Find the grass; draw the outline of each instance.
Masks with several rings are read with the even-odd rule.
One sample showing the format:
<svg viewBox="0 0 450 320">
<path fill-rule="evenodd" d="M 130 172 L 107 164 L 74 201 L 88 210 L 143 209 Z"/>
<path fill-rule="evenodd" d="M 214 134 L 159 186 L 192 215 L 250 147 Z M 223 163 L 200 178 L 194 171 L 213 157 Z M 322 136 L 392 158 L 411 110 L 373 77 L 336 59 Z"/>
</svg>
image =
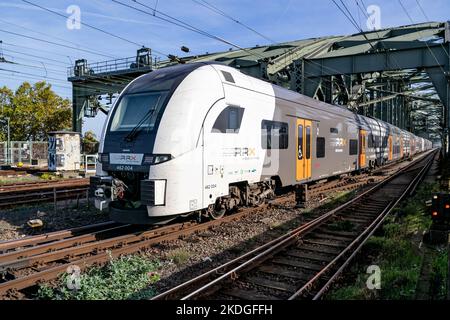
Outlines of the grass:
<svg viewBox="0 0 450 320">
<path fill-rule="evenodd" d="M 112 300 L 135 299 L 151 298 L 156 293 L 150 285 L 159 280 L 159 276 L 155 271 L 158 267 L 158 263 L 151 261 L 139 256 L 126 256 L 115 260 L 110 260 L 107 265 L 100 267 L 95 267 L 91 268 L 80 276 L 80 286 L 79 290 L 74 290 L 68 289 L 67 284 L 70 274 L 65 274 L 59 278 L 57 287 L 51 287 L 47 285 L 40 285 L 37 295 L 37 299 L 66 300 Z"/>
<path fill-rule="evenodd" d="M 363 249 L 366 261 L 357 262 L 352 268 L 353 279 L 343 286 L 331 291 L 327 297 L 329 299 L 340 300 L 363 299 L 374 299 L 391 300 L 414 299 L 416 286 L 420 276 L 423 258 L 418 247 L 418 242 L 413 240 L 417 235 L 421 236 L 423 231 L 428 230 L 431 225 L 431 221 L 425 203 L 438 188 L 438 184 L 422 184 L 413 198 L 404 201 L 402 205 L 394 211 L 394 215 L 387 218 L 380 235 L 371 237 L 367 242 Z M 447 251 L 435 256 L 433 263 L 433 282 L 437 296 L 441 299 L 445 298 L 445 289 L 447 266 Z M 369 290 L 365 284 L 369 276 L 366 272 L 368 265 L 378 265 L 381 270 L 381 290 Z"/>
<path fill-rule="evenodd" d="M 321 206 L 321 208 L 329 209 L 345 203 L 355 196 L 355 191 L 341 191 L 343 192 L 339 192 L 335 195 L 334 195 L 332 200 L 328 202 Z"/>
<path fill-rule="evenodd" d="M 447 290 L 446 286 L 448 265 L 448 253 L 444 250 L 436 253 L 433 259 L 432 264 L 432 270 L 431 277 L 432 281 L 431 286 L 431 291 L 434 297 L 439 300 L 443 300 L 447 299 Z"/>
<path fill-rule="evenodd" d="M 366 272 L 367 265 L 358 265 L 359 272 L 354 283 L 331 292 L 328 298 L 335 300 L 370 299 L 396 300 L 407 299 L 414 299 L 416 284 L 420 275 L 422 257 L 416 253 L 416 248 L 408 241 L 382 237 L 371 237 L 365 246 L 365 250 L 381 253 L 371 264 L 378 265 L 381 271 L 381 290 L 371 290 L 367 288 L 366 283 L 369 276 Z"/>
<path fill-rule="evenodd" d="M 168 253 L 167 257 L 174 263 L 178 266 L 181 266 L 187 263 L 190 257 L 190 252 L 185 249 L 181 248 L 177 249 L 176 249 Z"/>
<path fill-rule="evenodd" d="M 40 174 L 39 178 L 45 180 L 56 180 L 60 178 L 55 174 L 51 173 L 43 173 L 41 174 Z"/>
<path fill-rule="evenodd" d="M 6 184 L 24 182 L 35 181 L 38 179 L 34 176 L 23 176 L 19 177 L 0 177 L 0 184 Z"/>
</svg>

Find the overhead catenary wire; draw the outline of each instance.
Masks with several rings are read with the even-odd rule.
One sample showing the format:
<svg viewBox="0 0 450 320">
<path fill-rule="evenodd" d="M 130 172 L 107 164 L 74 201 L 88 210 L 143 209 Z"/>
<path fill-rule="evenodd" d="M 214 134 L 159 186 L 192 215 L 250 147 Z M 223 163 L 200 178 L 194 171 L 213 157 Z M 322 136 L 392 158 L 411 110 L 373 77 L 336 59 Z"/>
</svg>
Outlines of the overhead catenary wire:
<svg viewBox="0 0 450 320">
<path fill-rule="evenodd" d="M 236 19 L 222 10 L 210 3 L 204 0 L 191 0 L 194 2 L 226 18 L 238 24 L 256 34 L 263 38 L 271 43 L 275 43 L 277 42 L 270 38 L 259 32 L 253 28 Z"/>
<path fill-rule="evenodd" d="M 35 83 L 43 81 L 41 76 L 32 74 L 26 75 L 26 78 L 19 77 L 19 75 L 15 74 L 5 73 L 7 74 L 1 73 L 5 71 L 0 71 L 0 76 L 1 74 L 2 78 L 6 78 L 23 83 L 30 79 L 36 79 Z M 46 81 L 46 84 L 50 85 L 52 87 L 56 87 L 63 88 L 68 90 L 72 90 L 73 88 L 69 86 L 67 86 L 60 84 L 51 83 Z M 81 85 L 77 85 L 88 89 L 96 89 L 93 87 Z M 72 97 L 84 97 L 84 95 L 73 95 L 72 93 Z M 61 83 L 63 83 L 62 80 Z"/>
<path fill-rule="evenodd" d="M 0 73 L 1 77 L 3 78 L 12 80 L 24 83 L 27 79 L 32 78 L 39 79 L 43 80 L 40 77 L 36 76 L 32 76 L 28 75 L 27 78 L 23 78 L 19 77 L 16 75 L 8 73 L 6 73 L 6 75 L 2 73 Z M 69 86 L 66 86 L 58 84 L 52 83 L 47 83 L 51 85 L 51 86 L 58 87 L 59 87 L 70 90 L 73 89 Z M 3 72 L 2 70 L 1 72 Z M 36 82 L 38 82 L 37 80 Z"/>
<path fill-rule="evenodd" d="M 341 3 L 345 10 L 348 13 L 348 17 L 350 17 L 353 23 L 353 24 L 357 29 L 358 30 L 362 32 L 363 31 L 361 27 L 356 20 L 356 19 L 351 12 L 343 0 L 340 0 Z"/>
<path fill-rule="evenodd" d="M 53 73 L 66 74 L 66 72 L 65 71 L 48 68 L 47 67 L 44 62 L 40 61 L 37 62 L 41 63 L 44 66 L 45 71 L 47 71 Z M 20 66 L 32 68 L 42 69 L 43 67 L 41 66 L 32 65 L 26 64 L 19 62 L 13 61 L 15 65 Z"/>
<path fill-rule="evenodd" d="M 355 20 L 350 18 L 344 10 L 333 0 L 332 0 L 333 2 L 338 8 L 357 29 L 357 30 L 361 32 L 364 37 L 369 43 L 372 48 L 376 51 L 370 41 L 367 37 L 362 29 L 359 28 Z M 342 72 L 338 70 L 318 63 L 312 60 L 307 60 L 310 62 L 319 66 L 323 68 L 328 69 L 334 72 L 340 73 Z M 400 80 L 406 88 L 407 87 L 408 87 L 405 83 L 402 77 Z M 399 65 L 394 58 L 394 61 L 397 65 L 398 69 L 400 69 Z M 377 31 L 375 31 L 379 39 L 381 39 Z M 330 80 L 322 78 L 322 80 L 328 81 L 332 83 Z M 351 16 L 351 14 L 348 9 L 347 11 Z M 384 48 L 387 49 L 384 45 L 383 43 Z M 344 6 L 346 5 L 343 2 Z M 357 2 L 358 6 L 360 5 Z M 364 10 L 363 13 L 365 14 Z M 400 94 L 402 93 L 397 93 Z"/>
<path fill-rule="evenodd" d="M 420 10 L 428 22 L 429 20 L 430 22 L 430 20 L 424 9 L 420 3 L 420 1 L 418 0 L 416 0 L 416 2 Z M 445 50 L 443 50 L 447 56 L 448 57 L 450 58 L 450 56 L 443 44 L 444 43 L 440 42 L 441 47 Z"/>
<path fill-rule="evenodd" d="M 446 76 L 446 73 L 442 66 L 439 62 L 436 56 L 432 50 L 431 49 L 426 40 L 422 42 L 424 42 L 430 53 L 436 62 L 439 66 L 444 76 Z M 415 23 L 411 16 L 405 7 L 401 0 L 398 0 L 399 3 L 403 10 L 404 11 L 411 22 L 412 24 L 416 24 Z M 416 30 L 421 34 L 421 32 L 416 26 Z M 445 49 L 444 52 L 446 52 Z M 447 55 L 448 57 L 448 54 Z"/>
<path fill-rule="evenodd" d="M 110 36 L 140 47 L 145 47 L 145 45 L 136 42 L 132 40 L 130 40 L 122 36 L 120 36 L 106 30 L 102 29 L 90 24 L 80 21 L 78 21 L 80 24 L 87 27 L 105 34 Z M 28 4 L 39 8 L 43 10 L 67 19 L 69 18 L 69 17 L 63 14 L 57 12 L 53 10 L 47 8 L 40 5 L 27 0 L 21 0 L 24 2 Z M 153 51 L 164 56 L 168 56 L 168 55 L 157 50 L 153 49 L 151 50 Z"/>
<path fill-rule="evenodd" d="M 73 50 L 77 50 L 92 54 L 109 58 L 114 59 L 115 57 L 108 55 L 101 54 L 91 50 L 79 48 L 51 41 L 23 34 L 3 29 L 0 29 L 0 33 L 1 32 L 21 37 L 33 40 L 38 41 L 57 46 L 68 48 Z"/>
<path fill-rule="evenodd" d="M 335 4 L 340 10 L 349 20 L 355 27 L 359 32 L 361 32 L 364 37 L 373 50 L 376 51 L 376 50 L 361 27 L 358 27 L 358 26 L 355 19 L 353 18 L 353 20 L 349 17 L 347 15 L 334 0 L 332 0 Z M 377 34 L 378 39 L 384 48 L 386 50 L 387 50 L 386 46 L 384 44 L 381 40 L 379 33 L 375 29 L 375 33 Z M 368 20 L 369 18 L 366 13 L 360 6 L 357 0 L 355 0 L 358 8 L 360 8 L 361 12 L 365 15 Z M 351 17 L 353 17 L 350 11 L 348 9 L 343 0 L 340 0 L 340 1 L 346 9 L 346 10 Z M 399 64 L 395 58 L 393 58 L 393 60 L 399 70 L 401 69 Z M 404 78 L 400 78 L 400 80 L 405 87 L 409 87 L 408 86 L 403 79 Z M 365 7 L 363 0 L 361 0 L 362 3 Z"/>
<path fill-rule="evenodd" d="M 23 75 L 27 77 L 28 78 L 19 78 L 23 81 L 27 79 L 36 79 L 38 83 L 40 81 L 45 81 L 49 84 L 57 86 L 54 82 L 59 83 L 58 86 L 67 88 L 68 89 L 73 90 L 73 88 L 69 86 L 69 84 L 66 80 L 46 77 L 44 77 L 40 75 L 12 70 L 1 70 L 0 68 L 0 73 L 3 77 L 3 72 L 10 76 L 18 77 L 18 75 Z M 100 89 L 97 87 L 91 86 L 83 84 L 77 84 L 77 87 L 86 89 L 90 89 L 94 91 Z M 85 97 L 85 94 L 73 94 L 72 97 Z M 53 82 L 49 82 L 45 80 L 50 80 Z M 63 86 L 63 84 L 67 84 L 67 86 Z"/>
<path fill-rule="evenodd" d="M 34 33 L 42 35 L 46 37 L 54 39 L 60 41 L 68 43 L 74 45 L 79 48 L 82 48 L 83 46 L 77 43 L 52 35 L 40 31 L 25 27 L 19 24 L 8 21 L 0 18 L 0 22 L 2 22 L 8 25 L 16 26 L 17 27 Z M 105 54 L 104 52 L 100 52 L 98 53 Z"/>
<path fill-rule="evenodd" d="M 377 30 L 375 28 L 374 32 L 376 33 L 377 37 L 377 39 L 384 49 L 385 50 L 387 51 L 388 49 L 384 43 Z M 361 7 L 358 1 L 359 0 L 355 0 L 357 6 L 367 19 L 371 19 L 370 18 L 367 14 Z M 400 65 L 397 60 L 393 57 L 392 58 L 392 59 L 397 68 L 400 70 Z M 404 87 L 408 87 L 402 76 L 400 79 Z M 361 0 L 361 4 L 365 7 L 364 0 Z M 387 65 L 387 61 L 386 59 L 386 63 Z"/>
<path fill-rule="evenodd" d="M 257 56 L 262 59 L 266 59 L 267 58 L 255 52 L 251 52 L 251 51 L 218 36 L 213 35 L 179 19 L 171 16 L 163 12 L 150 7 L 145 4 L 140 2 L 136 0 L 132 0 L 133 2 L 146 8 L 153 12 L 146 11 L 123 2 L 116 0 L 111 0 L 112 2 L 137 11 L 169 23 L 202 35 L 210 38 L 224 43 L 231 46 L 255 56 Z"/>
<path fill-rule="evenodd" d="M 0 66 L 0 71 L 2 71 L 16 73 L 24 75 L 33 76 L 38 76 L 40 75 L 35 75 L 30 73 L 9 69 L 1 68 Z M 45 76 L 41 76 L 45 79 L 51 80 L 54 81 L 64 81 L 64 80 L 56 78 Z"/>
<path fill-rule="evenodd" d="M 376 50 L 369 39 L 368 38 L 364 31 L 360 27 L 351 13 L 343 1 L 341 0 L 340 1 L 344 7 L 346 9 L 345 10 L 340 7 L 338 3 L 334 0 L 331 1 L 335 4 L 335 5 L 344 15 L 350 22 L 363 36 L 374 51 Z M 346 12 L 347 10 L 347 14 Z"/>
<path fill-rule="evenodd" d="M 47 60 L 60 63 L 66 66 L 67 66 L 72 63 L 70 59 L 76 57 L 73 57 L 69 55 L 57 52 L 41 49 L 43 48 L 38 48 L 21 45 L 20 45 L 13 43 L 3 41 L 3 44 L 9 46 L 17 48 L 40 52 L 62 57 L 67 58 L 69 58 L 70 63 L 67 61 L 58 60 L 51 58 L 46 57 Z M 26 55 L 33 56 L 27 52 Z"/>
<path fill-rule="evenodd" d="M 28 57 L 32 57 L 40 59 L 48 60 L 47 62 L 46 60 L 46 64 L 58 67 L 67 67 L 67 63 L 65 62 L 50 59 L 46 57 L 34 55 L 13 50 L 7 49 L 2 49 L 6 52 L 8 52 L 16 54 L 23 55 Z M 29 59 L 20 57 L 16 57 L 22 60 L 29 61 L 39 61 L 34 59 Z M 56 64 L 50 63 L 48 61 L 53 61 L 58 63 L 60 64 Z"/>
</svg>

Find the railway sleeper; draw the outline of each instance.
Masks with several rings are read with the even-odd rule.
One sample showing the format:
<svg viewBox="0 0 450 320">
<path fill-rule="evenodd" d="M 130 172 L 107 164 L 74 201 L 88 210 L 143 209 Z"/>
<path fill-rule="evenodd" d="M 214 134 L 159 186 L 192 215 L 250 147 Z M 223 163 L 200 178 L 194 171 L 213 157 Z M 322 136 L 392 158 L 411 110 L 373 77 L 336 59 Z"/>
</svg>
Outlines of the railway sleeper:
<svg viewBox="0 0 450 320">
<path fill-rule="evenodd" d="M 246 281 L 258 286 L 266 287 L 270 289 L 278 290 L 283 291 L 290 293 L 291 293 L 296 291 L 296 287 L 287 283 L 268 279 L 260 277 L 252 276 L 244 278 L 246 279 L 243 280 Z"/>
<path fill-rule="evenodd" d="M 279 258 L 275 258 L 271 260 L 272 263 L 278 265 L 282 265 L 309 270 L 312 271 L 320 271 L 323 267 L 323 266 L 326 262 L 320 259 L 321 263 L 312 263 L 304 261 L 294 258 L 289 258 L 281 257 Z M 319 259 L 315 261 L 319 262 Z"/>
<path fill-rule="evenodd" d="M 329 253 L 317 252 L 308 250 L 290 249 L 286 251 L 285 252 L 286 255 L 302 259 L 305 259 L 315 261 L 330 261 L 334 258 L 335 254 L 336 253 Z"/>
<path fill-rule="evenodd" d="M 292 279 L 299 280 L 307 282 L 311 277 L 314 273 L 304 269 L 303 270 L 287 268 L 286 266 L 284 267 L 272 265 L 263 265 L 259 267 L 258 266 L 258 271 L 269 274 L 274 275 L 278 277 L 284 277 Z"/>
<path fill-rule="evenodd" d="M 281 299 L 274 296 L 272 296 L 266 295 L 256 291 L 257 290 L 245 290 L 238 288 L 233 288 L 226 290 L 222 291 L 223 294 L 240 299 L 247 300 L 279 300 Z"/>
</svg>

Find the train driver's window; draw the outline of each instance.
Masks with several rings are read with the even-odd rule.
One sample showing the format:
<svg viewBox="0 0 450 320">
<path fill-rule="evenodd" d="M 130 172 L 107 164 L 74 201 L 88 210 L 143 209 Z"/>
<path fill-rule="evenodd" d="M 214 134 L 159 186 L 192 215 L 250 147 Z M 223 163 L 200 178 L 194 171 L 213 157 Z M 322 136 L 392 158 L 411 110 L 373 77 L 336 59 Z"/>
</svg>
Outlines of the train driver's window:
<svg viewBox="0 0 450 320">
<path fill-rule="evenodd" d="M 239 133 L 239 131 L 241 124 L 244 112 L 243 108 L 233 106 L 229 106 L 224 109 L 219 115 L 214 124 L 212 130 L 213 133 Z"/>
</svg>

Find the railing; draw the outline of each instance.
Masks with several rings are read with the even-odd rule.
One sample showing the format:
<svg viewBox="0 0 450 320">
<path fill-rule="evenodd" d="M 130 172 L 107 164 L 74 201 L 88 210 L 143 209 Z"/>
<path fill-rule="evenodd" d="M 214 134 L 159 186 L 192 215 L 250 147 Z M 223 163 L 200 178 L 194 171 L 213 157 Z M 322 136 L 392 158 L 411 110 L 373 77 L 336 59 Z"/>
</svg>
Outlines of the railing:
<svg viewBox="0 0 450 320">
<path fill-rule="evenodd" d="M 81 64 L 77 66 L 68 67 L 68 71 L 67 73 L 68 77 L 82 76 L 122 71 L 132 69 L 138 70 L 141 69 L 147 69 L 154 67 L 156 67 L 156 63 L 152 62 L 149 64 L 141 62 L 137 62 L 136 57 L 130 57 L 113 60 L 104 61 L 93 63 L 89 63 Z"/>
<path fill-rule="evenodd" d="M 20 163 L 32 165 L 32 160 L 36 160 L 38 165 L 45 165 L 48 157 L 48 143 L 39 141 L 38 142 L 30 141 L 10 141 L 10 147 L 8 148 L 7 142 L 0 142 L 0 165 L 8 164 L 8 158 L 10 164 L 16 164 Z"/>
<path fill-rule="evenodd" d="M 96 170 L 98 155 L 96 154 L 83 154 L 81 157 L 81 167 L 86 175 L 95 174 Z"/>
<path fill-rule="evenodd" d="M 44 167 L 47 166 L 48 160 L 48 142 L 37 141 L 11 141 L 10 144 L 9 153 L 8 151 L 7 142 L 0 142 L 0 165 L 7 165 L 5 164 L 16 165 L 20 163 L 26 165 L 36 165 L 40 167 Z M 80 164 L 85 174 L 95 174 L 98 155 L 97 156 L 98 147 L 98 143 L 85 143 L 83 146 L 83 154 L 80 155 Z"/>
</svg>

